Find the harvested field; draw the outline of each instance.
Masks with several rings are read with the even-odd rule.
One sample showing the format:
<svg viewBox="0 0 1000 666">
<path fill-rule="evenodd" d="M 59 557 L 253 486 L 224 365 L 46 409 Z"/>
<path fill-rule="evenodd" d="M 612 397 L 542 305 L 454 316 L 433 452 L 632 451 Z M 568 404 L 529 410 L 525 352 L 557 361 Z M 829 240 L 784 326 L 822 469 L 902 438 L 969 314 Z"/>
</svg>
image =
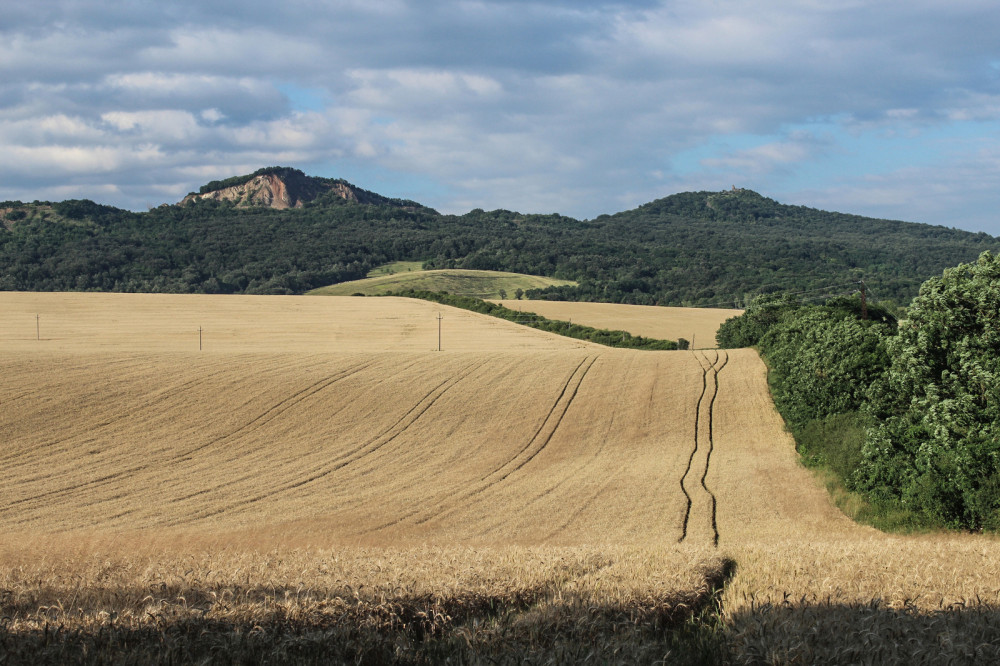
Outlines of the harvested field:
<svg viewBox="0 0 1000 666">
<path fill-rule="evenodd" d="M 0 293 L 0 536 L 0 661 L 84 659 L 199 661 L 223 651 L 241 661 L 392 660 L 627 661 L 692 658 L 751 663 L 887 660 L 972 662 L 1000 658 L 996 627 L 1000 597 L 995 538 L 972 535 L 889 536 L 851 522 L 833 507 L 825 491 L 800 464 L 766 389 L 766 369 L 753 350 L 648 352 L 602 348 L 431 303 L 394 299 Z M 442 353 L 434 351 L 439 311 L 447 333 Z M 203 352 L 196 349 L 199 324 L 206 334 Z"/>
<path fill-rule="evenodd" d="M 625 330 L 633 334 L 656 339 L 675 340 L 683 338 L 693 343 L 691 349 L 710 349 L 716 347 L 715 334 L 721 324 L 728 319 L 740 315 L 743 310 L 731 309 L 668 307 L 618 304 L 551 301 L 499 300 L 495 301 L 511 309 L 534 313 L 550 319 L 569 321 L 596 328 L 614 330 Z"/>
</svg>

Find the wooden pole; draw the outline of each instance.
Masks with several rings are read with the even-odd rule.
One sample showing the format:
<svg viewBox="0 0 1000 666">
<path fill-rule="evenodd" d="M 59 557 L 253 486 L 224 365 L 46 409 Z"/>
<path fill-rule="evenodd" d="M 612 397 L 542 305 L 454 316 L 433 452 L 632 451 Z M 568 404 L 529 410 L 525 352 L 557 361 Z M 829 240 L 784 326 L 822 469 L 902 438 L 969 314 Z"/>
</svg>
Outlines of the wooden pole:
<svg viewBox="0 0 1000 666">
<path fill-rule="evenodd" d="M 36 314 L 36 340 L 40 341 L 40 315 Z"/>
<path fill-rule="evenodd" d="M 202 349 L 202 328 L 203 327 L 199 326 L 199 351 L 203 350 Z"/>
<path fill-rule="evenodd" d="M 437 316 L 438 324 L 438 344 L 437 351 L 441 352 L 441 324 L 442 316 L 439 312 Z"/>
</svg>

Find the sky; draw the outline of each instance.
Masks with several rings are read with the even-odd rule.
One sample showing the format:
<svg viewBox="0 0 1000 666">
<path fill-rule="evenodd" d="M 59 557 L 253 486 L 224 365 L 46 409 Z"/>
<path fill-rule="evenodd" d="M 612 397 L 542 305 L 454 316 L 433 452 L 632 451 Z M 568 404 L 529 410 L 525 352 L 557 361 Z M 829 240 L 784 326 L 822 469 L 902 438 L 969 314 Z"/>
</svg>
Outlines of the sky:
<svg viewBox="0 0 1000 666">
<path fill-rule="evenodd" d="M 596 0 L 286 0 L 275 2 L 103 0 L 6 2 L 0 17 L 0 201 L 84 198 L 137 211 L 176 201 L 211 180 L 246 174 L 266 166 L 291 166 L 315 176 L 341 178 L 386 196 L 413 199 L 447 214 L 501 208 L 527 213 L 559 213 L 583 219 L 620 211 L 678 192 L 746 187 L 783 203 L 1000 234 L 1000 5 L 994 0 L 758 0 L 606 1 Z"/>
</svg>

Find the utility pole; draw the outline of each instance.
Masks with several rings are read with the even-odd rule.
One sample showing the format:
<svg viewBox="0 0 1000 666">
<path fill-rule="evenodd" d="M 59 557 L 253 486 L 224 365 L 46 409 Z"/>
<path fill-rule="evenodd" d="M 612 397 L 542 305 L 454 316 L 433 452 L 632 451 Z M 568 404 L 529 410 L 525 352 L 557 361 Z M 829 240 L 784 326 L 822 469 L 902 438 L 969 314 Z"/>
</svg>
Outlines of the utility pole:
<svg viewBox="0 0 1000 666">
<path fill-rule="evenodd" d="M 40 341 L 40 315 L 36 313 L 36 340 Z"/>
<path fill-rule="evenodd" d="M 202 349 L 202 328 L 203 327 L 199 326 L 199 351 L 203 350 Z"/>
<path fill-rule="evenodd" d="M 438 328 L 438 346 L 437 351 L 441 352 L 441 321 L 443 317 L 440 312 L 437 314 Z"/>
<path fill-rule="evenodd" d="M 863 322 L 868 320 L 867 306 L 866 293 L 866 286 L 863 280 L 859 280 L 860 287 L 862 316 Z"/>
</svg>

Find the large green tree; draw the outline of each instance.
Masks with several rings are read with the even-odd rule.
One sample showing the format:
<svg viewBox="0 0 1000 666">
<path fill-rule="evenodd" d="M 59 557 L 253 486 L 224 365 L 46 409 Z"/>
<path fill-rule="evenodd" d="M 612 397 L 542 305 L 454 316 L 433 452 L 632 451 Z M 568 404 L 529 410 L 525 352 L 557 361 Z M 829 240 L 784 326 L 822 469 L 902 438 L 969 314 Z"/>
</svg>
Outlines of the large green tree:
<svg viewBox="0 0 1000 666">
<path fill-rule="evenodd" d="M 855 479 L 858 486 L 877 499 L 896 500 L 936 521 L 954 527 L 971 529 L 1000 528 L 1000 368 L 1000 259 L 985 251 L 976 262 L 945 270 L 942 276 L 925 281 L 899 326 L 898 336 L 886 341 L 891 362 L 888 372 L 872 388 L 868 408 L 877 425 L 869 430 L 863 450 L 864 459 Z"/>
</svg>

